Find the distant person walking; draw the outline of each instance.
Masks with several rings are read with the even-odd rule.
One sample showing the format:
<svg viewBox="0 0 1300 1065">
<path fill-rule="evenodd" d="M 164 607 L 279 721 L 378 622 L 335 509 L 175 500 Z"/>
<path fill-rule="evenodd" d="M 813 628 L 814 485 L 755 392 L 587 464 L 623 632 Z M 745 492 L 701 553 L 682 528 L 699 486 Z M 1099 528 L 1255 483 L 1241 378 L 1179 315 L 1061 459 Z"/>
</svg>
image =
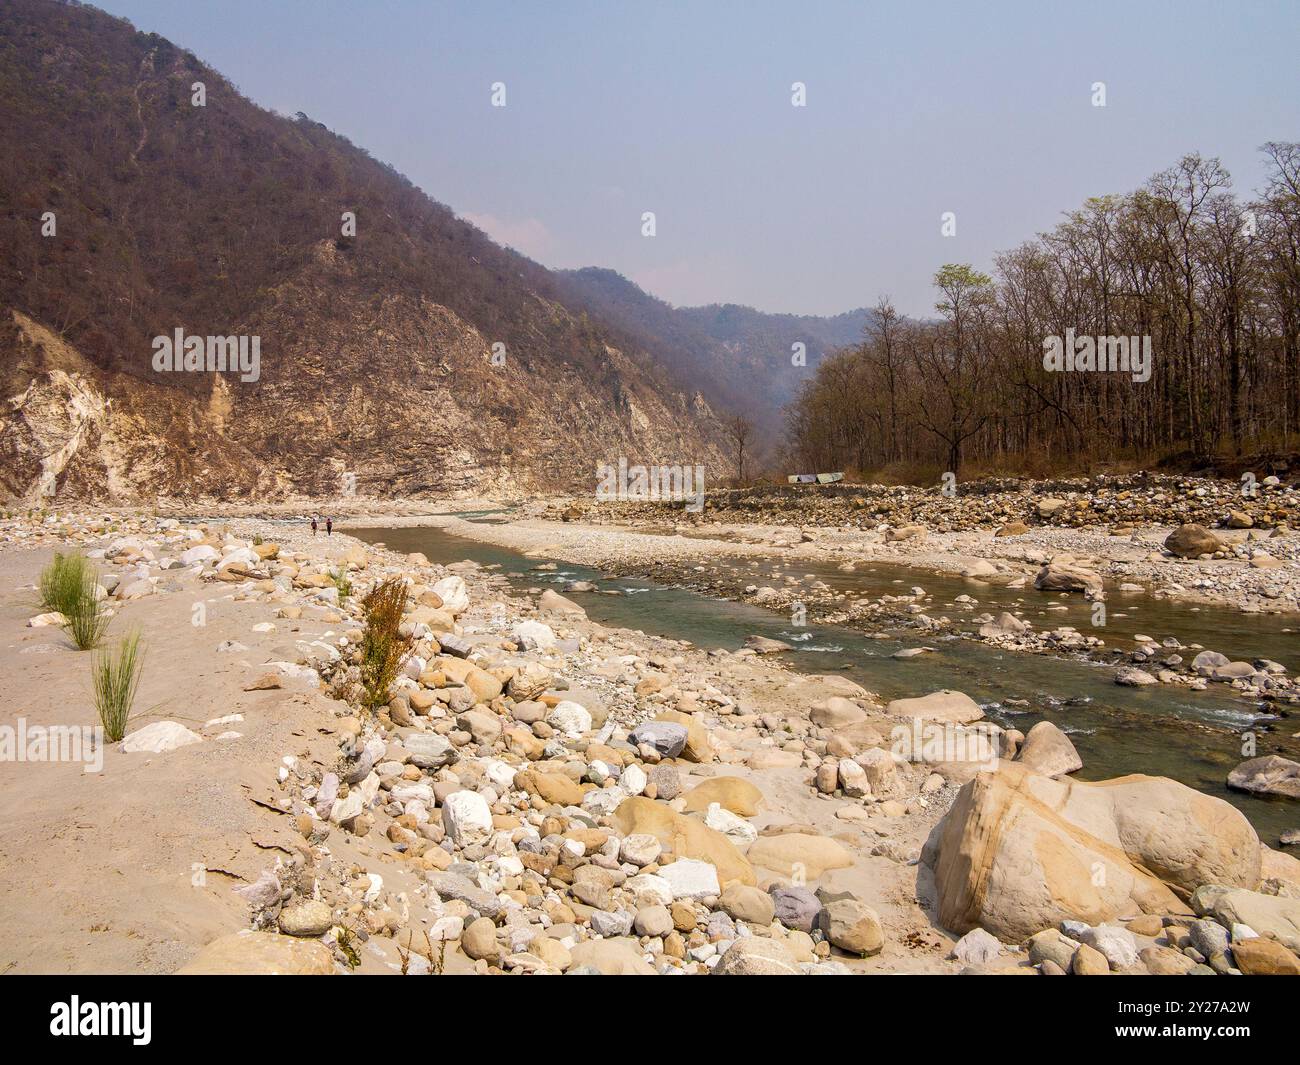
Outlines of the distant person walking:
<svg viewBox="0 0 1300 1065">
<path fill-rule="evenodd" d="M 332 517 L 326 517 L 326 523 L 327 535 L 332 536 Z"/>
<path fill-rule="evenodd" d="M 317 535 L 318 529 L 318 521 L 316 516 L 313 516 L 311 523 L 311 527 L 313 536 Z"/>
</svg>

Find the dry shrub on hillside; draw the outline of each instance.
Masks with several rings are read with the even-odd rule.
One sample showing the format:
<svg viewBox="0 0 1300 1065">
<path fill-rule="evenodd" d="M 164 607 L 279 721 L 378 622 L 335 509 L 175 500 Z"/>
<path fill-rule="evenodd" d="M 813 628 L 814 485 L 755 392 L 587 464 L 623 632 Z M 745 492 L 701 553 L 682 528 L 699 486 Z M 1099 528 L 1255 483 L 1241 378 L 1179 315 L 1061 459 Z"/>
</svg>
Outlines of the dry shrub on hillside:
<svg viewBox="0 0 1300 1065">
<path fill-rule="evenodd" d="M 401 634 L 401 624 L 407 597 L 406 584 L 399 578 L 390 578 L 371 589 L 362 601 L 366 624 L 361 644 L 361 679 L 364 705 L 373 710 L 389 701 L 389 690 L 414 642 L 413 634 Z"/>
</svg>

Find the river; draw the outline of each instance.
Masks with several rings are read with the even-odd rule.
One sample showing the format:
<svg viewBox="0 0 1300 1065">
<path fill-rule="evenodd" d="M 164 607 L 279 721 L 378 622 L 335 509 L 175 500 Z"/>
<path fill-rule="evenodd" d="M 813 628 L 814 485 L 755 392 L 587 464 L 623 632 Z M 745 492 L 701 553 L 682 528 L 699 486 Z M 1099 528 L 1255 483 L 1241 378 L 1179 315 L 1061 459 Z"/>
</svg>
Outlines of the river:
<svg viewBox="0 0 1300 1065">
<path fill-rule="evenodd" d="M 349 527 L 346 531 L 370 543 L 381 542 L 400 553 L 418 551 L 437 564 L 469 559 L 502 572 L 516 591 L 586 580 L 598 585 L 598 592 L 564 592 L 600 623 L 689 641 L 700 647 L 737 649 L 751 633 L 783 640 L 795 647 L 781 658 L 802 673 L 841 673 L 888 700 L 949 687 L 969 694 L 997 724 L 1026 731 L 1039 720 L 1051 720 L 1071 736 L 1084 762 L 1081 779 L 1102 779 L 1134 772 L 1168 776 L 1232 803 L 1249 817 L 1264 841 L 1275 847 L 1280 831 L 1300 826 L 1300 808 L 1294 800 L 1261 798 L 1226 789 L 1225 776 L 1242 759 L 1242 733 L 1255 729 L 1260 753 L 1278 752 L 1300 760 L 1296 718 L 1284 719 L 1215 685 L 1203 693 L 1166 685 L 1135 690 L 1113 684 L 1114 667 L 1063 657 L 1008 651 L 952 635 L 935 637 L 888 629 L 866 632 L 844 626 L 792 626 L 789 615 L 639 577 L 614 577 L 592 568 L 558 561 L 556 571 L 536 570 L 546 560 L 426 527 Z M 961 618 L 961 611 L 944 606 L 963 592 L 980 601 L 972 613 L 1019 608 L 1038 628 L 1069 624 L 1101 636 L 1112 646 L 1131 647 L 1134 633 L 1200 643 L 1233 657 L 1277 659 L 1290 670 L 1295 653 L 1294 618 L 1246 614 L 1222 608 L 1192 608 L 1138 593 L 1111 598 L 1105 629 L 1090 628 L 1090 604 L 892 565 L 872 564 L 844 574 L 833 565 L 728 559 L 716 565 L 749 569 L 760 584 L 784 574 L 807 575 L 855 596 L 903 593 L 918 584 L 935 598 L 931 612 Z M 901 661 L 890 656 L 902 647 L 931 646 L 936 651 Z"/>
</svg>

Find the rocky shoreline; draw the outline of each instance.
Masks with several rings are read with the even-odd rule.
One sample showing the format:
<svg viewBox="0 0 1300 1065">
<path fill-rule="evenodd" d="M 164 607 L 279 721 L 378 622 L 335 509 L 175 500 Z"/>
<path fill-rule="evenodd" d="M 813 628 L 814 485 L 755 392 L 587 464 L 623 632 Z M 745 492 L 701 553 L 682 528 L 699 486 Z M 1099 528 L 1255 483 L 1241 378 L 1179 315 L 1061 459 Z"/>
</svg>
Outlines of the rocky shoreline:
<svg viewBox="0 0 1300 1065">
<path fill-rule="evenodd" d="M 886 704 L 844 677 L 798 675 L 749 648 L 705 651 L 683 642 L 598 625 L 556 591 L 521 597 L 500 574 L 469 561 L 449 566 L 252 517 L 185 524 L 174 518 L 66 513 L 0 522 L 0 560 L 8 585 L 0 646 L 24 712 L 48 722 L 91 717 L 66 681 L 84 659 L 30 605 L 36 575 L 55 550 L 81 549 L 100 567 L 115 626 L 143 623 L 153 654 L 127 739 L 104 752 L 101 774 L 31 763 L 5 787 L 4 897 L 11 900 L 6 968 L 21 971 L 81 971 L 87 959 L 45 949 L 97 927 L 100 971 L 490 973 L 836 974 L 906 972 L 1300 972 L 1300 861 L 1266 847 L 1232 806 L 1160 777 L 1083 784 L 1069 777 L 1081 764 L 1067 736 L 1045 721 L 1024 735 L 995 726 L 960 692 L 921 693 Z M 406 583 L 404 630 L 414 642 L 385 704 L 365 710 L 357 698 L 365 592 L 394 577 Z M 54 912 L 40 905 L 34 886 L 57 875 L 80 886 Z M 34 838 L 65 822 L 79 825 L 65 845 L 37 848 Z M 1287 766 L 1250 767 L 1242 781 L 1287 784 Z M 141 847 L 157 862 L 138 882 L 124 856 Z M 1060 811 L 1051 822 L 1034 821 L 1028 801 Z M 991 877 L 1006 886 L 994 899 L 978 888 Z"/>
<path fill-rule="evenodd" d="M 923 572 L 957 575 L 987 587 L 1077 593 L 1100 602 L 1108 593 L 1147 594 L 1177 602 L 1232 607 L 1248 613 L 1289 614 L 1300 607 L 1300 538 L 1288 529 L 1271 530 L 1270 546 L 1280 561 L 1268 569 L 1254 568 L 1235 553 L 1258 540 L 1225 545 L 1216 557 L 1181 557 L 1164 548 L 1176 528 L 1139 529 L 1120 539 L 1102 530 L 986 530 L 933 535 L 919 525 L 872 531 L 711 524 L 630 526 L 522 516 L 497 524 L 445 515 L 372 518 L 394 526 L 434 526 L 454 535 L 603 569 L 613 575 L 650 578 L 782 612 L 801 605 L 811 620 L 874 631 L 883 626 L 915 631 L 918 638 L 949 633 L 1020 653 L 1065 655 L 1113 667 L 1116 684 L 1165 684 L 1201 690 L 1212 684 L 1244 699 L 1285 707 L 1300 705 L 1300 689 L 1282 664 L 1267 658 L 1232 662 L 1212 648 L 1186 647 L 1169 636 L 1136 638 L 1131 649 L 1108 647 L 1101 635 L 1069 626 L 1039 628 L 1013 612 L 980 610 L 977 587 L 948 605 L 925 592 Z M 842 573 L 877 563 L 906 565 L 919 571 L 911 591 L 857 598 L 800 575 L 800 564 L 833 563 Z M 744 564 L 770 561 L 790 571 L 774 581 L 755 580 Z M 1152 585 L 1155 572 L 1164 583 Z"/>
</svg>

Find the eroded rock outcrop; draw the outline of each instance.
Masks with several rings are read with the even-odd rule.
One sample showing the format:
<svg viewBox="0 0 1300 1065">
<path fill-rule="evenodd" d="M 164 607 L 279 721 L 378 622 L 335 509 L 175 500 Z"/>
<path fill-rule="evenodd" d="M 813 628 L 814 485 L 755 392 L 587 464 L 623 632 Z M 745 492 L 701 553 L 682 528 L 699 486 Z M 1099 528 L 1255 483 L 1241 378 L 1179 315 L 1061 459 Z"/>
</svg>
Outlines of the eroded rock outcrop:
<svg viewBox="0 0 1300 1065">
<path fill-rule="evenodd" d="M 1207 883 L 1252 889 L 1259 884 L 1261 849 L 1257 835 L 1244 816 L 1231 805 L 1165 778 L 1134 775 L 1092 783 L 1045 777 L 1015 763 L 1004 763 L 997 773 L 981 773 L 961 790 L 951 810 L 931 835 L 922 857 L 935 876 L 939 924 L 959 934 L 980 926 L 1007 942 L 1017 942 L 1068 919 L 1096 924 L 1134 913 L 1183 913 L 1194 890 Z"/>
</svg>

